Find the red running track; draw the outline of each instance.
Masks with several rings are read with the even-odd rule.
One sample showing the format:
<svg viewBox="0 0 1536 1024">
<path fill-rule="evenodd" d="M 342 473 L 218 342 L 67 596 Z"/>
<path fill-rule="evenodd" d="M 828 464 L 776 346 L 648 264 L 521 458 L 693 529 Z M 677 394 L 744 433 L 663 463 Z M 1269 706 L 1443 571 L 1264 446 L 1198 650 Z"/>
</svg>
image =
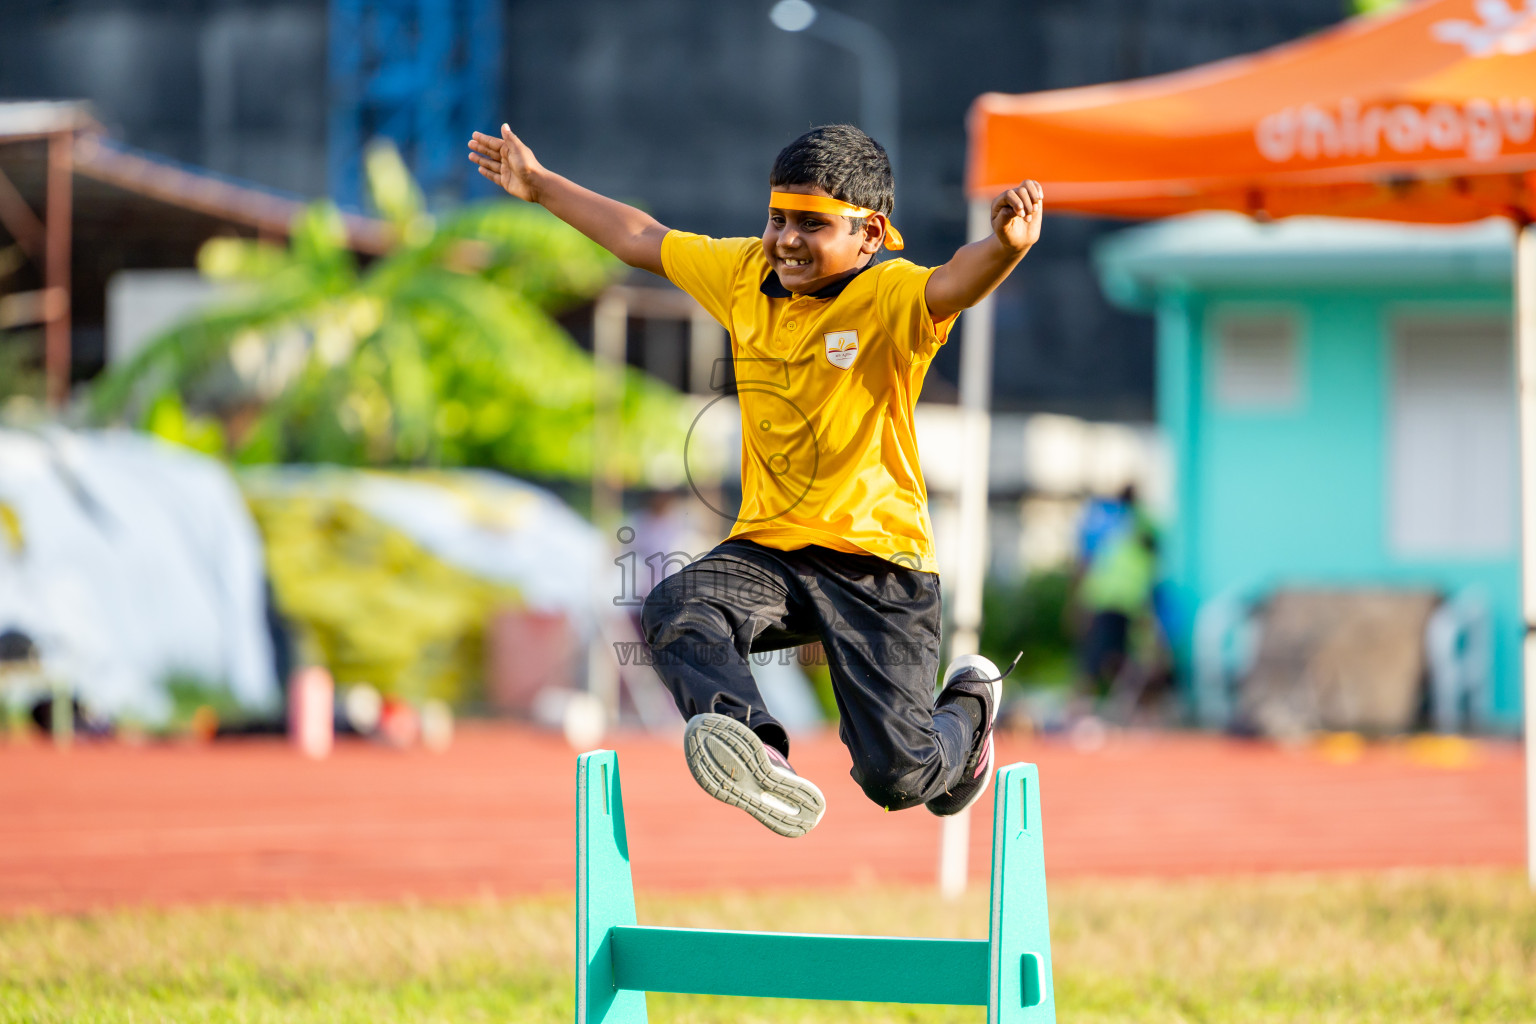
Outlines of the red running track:
<svg viewBox="0 0 1536 1024">
<path fill-rule="evenodd" d="M 344 742 L 326 762 L 305 761 L 278 741 L 232 741 L 209 746 L 80 746 L 63 754 L 41 744 L 0 747 L 0 909 L 69 911 L 116 905 L 300 900 L 435 900 L 569 890 L 574 873 L 574 754 L 559 738 L 517 727 L 469 725 L 446 755 Z M 1405 745 L 1372 746 L 1350 764 L 1318 753 L 1202 736 L 1131 734 L 1090 754 L 1060 742 L 1001 737 L 1000 763 L 1031 759 L 1040 765 L 1049 876 L 1198 874 L 1523 864 L 1522 754 L 1515 743 L 1485 742 L 1457 767 L 1434 767 Z M 830 807 L 821 825 L 805 839 L 781 840 L 739 812 L 704 797 L 689 777 L 676 740 L 622 734 L 617 738 L 637 888 L 658 889 L 845 886 L 850 883 L 933 883 L 939 822 L 921 809 L 889 814 L 867 802 L 848 776 L 849 756 L 832 734 L 797 739 L 795 767 L 823 787 Z M 971 876 L 984 883 L 990 828 L 990 793 L 972 817 Z"/>
</svg>

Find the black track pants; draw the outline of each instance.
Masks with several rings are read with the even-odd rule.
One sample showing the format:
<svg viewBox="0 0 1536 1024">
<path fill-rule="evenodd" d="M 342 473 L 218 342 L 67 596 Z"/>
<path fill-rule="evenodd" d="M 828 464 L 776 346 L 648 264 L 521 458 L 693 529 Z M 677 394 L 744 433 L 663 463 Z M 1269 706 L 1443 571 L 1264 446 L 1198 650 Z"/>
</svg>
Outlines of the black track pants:
<svg viewBox="0 0 1536 1024">
<path fill-rule="evenodd" d="M 973 737 L 970 719 L 956 707 L 932 708 L 938 667 L 940 602 L 938 577 L 870 555 L 855 555 L 815 546 L 785 552 L 744 540 L 729 540 L 664 581 L 651 592 L 644 606 L 643 627 L 656 667 L 685 718 L 708 712 L 723 713 L 747 725 L 769 744 L 788 754 L 788 739 L 781 725 L 768 713 L 748 666 L 748 655 L 821 641 L 826 651 L 840 717 L 840 735 L 853 757 L 852 776 L 875 803 L 893 810 L 914 806 L 944 792 L 958 780 Z"/>
</svg>

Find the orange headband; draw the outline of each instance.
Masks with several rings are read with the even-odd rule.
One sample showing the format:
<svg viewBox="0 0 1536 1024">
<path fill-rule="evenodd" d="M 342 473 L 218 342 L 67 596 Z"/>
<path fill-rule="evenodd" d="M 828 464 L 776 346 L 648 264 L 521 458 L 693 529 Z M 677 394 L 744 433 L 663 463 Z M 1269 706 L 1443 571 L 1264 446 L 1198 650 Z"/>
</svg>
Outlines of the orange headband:
<svg viewBox="0 0 1536 1024">
<path fill-rule="evenodd" d="M 770 206 L 775 208 L 817 213 L 863 219 L 873 216 L 882 216 L 875 211 L 853 205 L 828 197 L 773 191 L 770 195 Z M 900 250 L 905 246 L 902 236 L 886 215 L 885 220 L 886 226 L 885 247 L 892 250 Z"/>
</svg>

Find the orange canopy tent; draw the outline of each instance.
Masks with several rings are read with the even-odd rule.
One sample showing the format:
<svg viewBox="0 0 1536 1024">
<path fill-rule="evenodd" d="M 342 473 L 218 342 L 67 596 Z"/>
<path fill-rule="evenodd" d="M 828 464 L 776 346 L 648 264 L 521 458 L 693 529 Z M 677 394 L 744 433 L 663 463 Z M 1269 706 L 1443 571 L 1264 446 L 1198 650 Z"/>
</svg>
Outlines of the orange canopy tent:
<svg viewBox="0 0 1536 1024">
<path fill-rule="evenodd" d="M 1536 0 L 1449 0 L 1423 0 L 1387 14 L 1357 18 L 1291 44 L 1185 71 L 1136 81 L 1015 96 L 986 93 L 970 109 L 968 180 L 973 238 L 988 232 L 987 203 L 997 192 L 1027 177 L 1043 182 L 1047 210 L 1130 217 L 1154 217 L 1199 210 L 1235 210 L 1266 218 L 1303 214 L 1447 223 L 1507 215 L 1521 226 L 1516 260 L 1525 641 L 1524 655 L 1528 854 L 1531 882 L 1536 886 L 1536 710 L 1536 226 Z M 965 340 L 979 339 L 973 365 L 990 360 L 991 330 L 987 310 L 982 307 Z M 967 372 L 962 354 L 962 402 Z"/>
<path fill-rule="evenodd" d="M 1180 72 L 1129 82 L 1014 96 L 985 93 L 970 109 L 967 187 L 972 197 L 988 197 L 1028 176 L 1044 183 L 1048 210 L 1150 218 L 1198 209 L 1224 209 L 1279 216 L 1303 213 L 1413 221 L 1466 221 L 1496 215 L 1536 218 L 1536 0 L 1514 12 L 1504 0 L 1429 0 L 1391 14 L 1357 18 L 1285 46 Z"/>
</svg>

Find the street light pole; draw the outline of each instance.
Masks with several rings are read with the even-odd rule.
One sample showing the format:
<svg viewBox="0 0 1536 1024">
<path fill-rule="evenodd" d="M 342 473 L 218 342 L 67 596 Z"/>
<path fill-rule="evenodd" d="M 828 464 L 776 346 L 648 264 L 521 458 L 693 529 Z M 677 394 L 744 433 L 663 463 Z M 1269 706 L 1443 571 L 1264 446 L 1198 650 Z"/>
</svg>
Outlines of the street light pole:
<svg viewBox="0 0 1536 1024">
<path fill-rule="evenodd" d="M 950 592 L 952 598 L 949 658 L 979 653 L 984 584 L 987 560 L 991 420 L 990 411 L 995 297 L 989 294 L 964 314 L 961 321 L 960 392 L 965 466 L 959 491 L 959 539 Z M 938 878 L 940 893 L 951 900 L 963 895 L 968 882 L 969 845 L 971 808 L 941 820 Z M 990 201 L 973 198 L 968 206 L 967 239 L 973 241 L 987 237 L 991 230 Z"/>
<path fill-rule="evenodd" d="M 775 26 L 787 32 L 803 32 L 844 48 L 857 58 L 860 71 L 860 126 L 886 149 L 895 180 L 899 183 L 899 83 L 896 51 L 889 38 L 873 25 L 840 12 L 815 6 L 805 0 L 781 0 L 770 10 L 770 18 Z"/>
</svg>

